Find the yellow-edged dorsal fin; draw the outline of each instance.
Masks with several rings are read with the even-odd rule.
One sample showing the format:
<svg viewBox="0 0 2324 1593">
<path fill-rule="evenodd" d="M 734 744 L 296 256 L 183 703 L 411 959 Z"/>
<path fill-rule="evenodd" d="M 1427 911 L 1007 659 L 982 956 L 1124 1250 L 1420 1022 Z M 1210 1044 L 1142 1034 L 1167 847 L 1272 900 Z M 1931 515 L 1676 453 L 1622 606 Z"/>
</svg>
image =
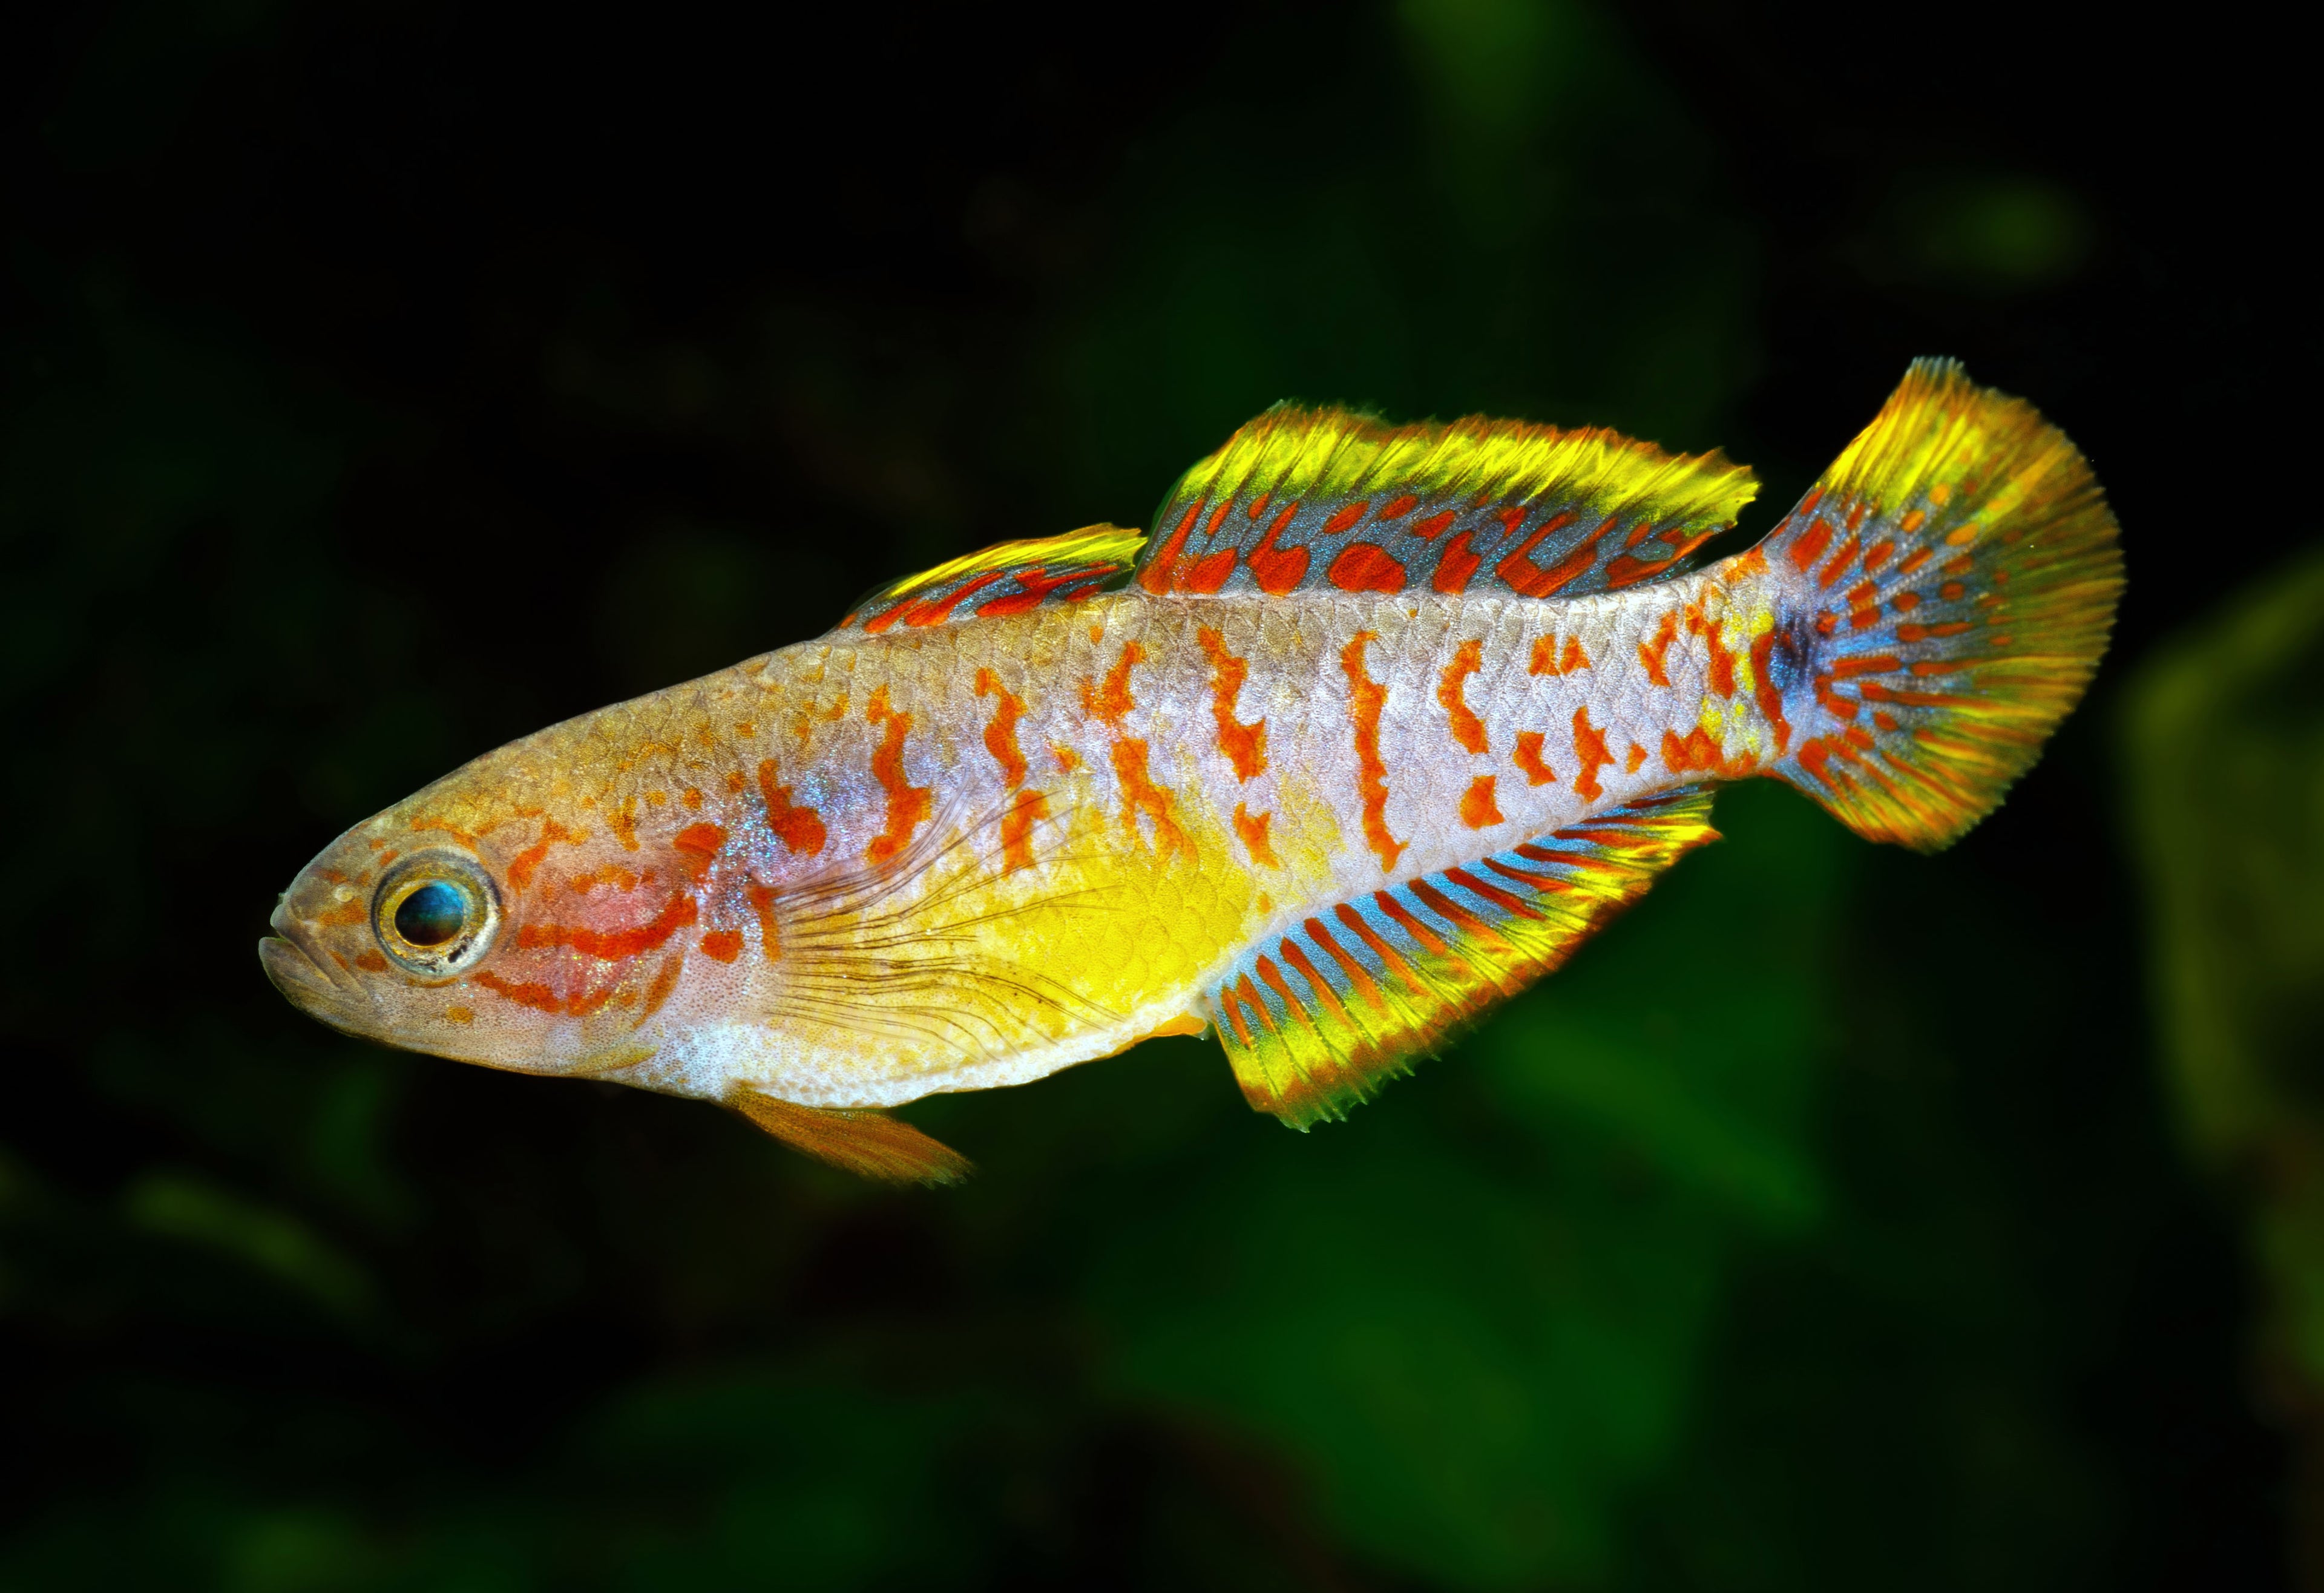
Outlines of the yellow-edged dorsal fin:
<svg viewBox="0 0 2324 1593">
<path fill-rule="evenodd" d="M 1757 490 L 1750 472 L 1714 453 L 1684 456 L 1601 428 L 1576 430 L 1481 418 L 1396 427 L 1352 411 L 1278 406 L 1240 429 L 1223 447 L 1186 472 L 1165 500 L 1136 577 L 1148 593 L 1291 592 L 1304 589 L 1381 592 L 1499 590 L 1536 597 L 1573 597 L 1677 575 L 1704 539 L 1728 526 Z"/>
</svg>

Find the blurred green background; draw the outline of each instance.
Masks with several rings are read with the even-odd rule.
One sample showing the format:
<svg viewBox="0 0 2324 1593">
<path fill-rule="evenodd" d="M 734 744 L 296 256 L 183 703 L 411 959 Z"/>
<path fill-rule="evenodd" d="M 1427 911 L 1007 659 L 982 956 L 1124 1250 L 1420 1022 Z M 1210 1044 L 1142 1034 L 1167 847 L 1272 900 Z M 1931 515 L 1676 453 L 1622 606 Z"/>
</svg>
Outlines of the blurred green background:
<svg viewBox="0 0 2324 1593">
<path fill-rule="evenodd" d="M 16 12 L 0 47 L 0 679 L 10 748 L 0 1004 L 0 1588 L 309 1590 L 1070 1587 L 1748 1590 L 2324 1587 L 2324 586 L 2310 504 L 2274 482 L 2308 447 L 2319 334 L 2289 227 L 2301 92 L 2238 6 L 2137 33 L 1993 0 L 1887 16 L 1711 0 L 1443 0 L 1074 13 L 870 4 L 816 17 L 246 0 L 129 0 Z M 1144 517 L 1175 473 L 1277 398 L 1600 424 L 1753 462 L 1769 488 L 1733 545 L 1764 529 L 1875 409 L 1910 356 L 1940 352 L 2041 404 L 2089 451 L 2125 523 L 2132 584 L 2115 650 L 2089 700 L 2000 814 L 1941 858 L 1870 847 L 1773 785 L 1722 796 L 1723 843 L 1691 859 L 1560 975 L 1350 1121 L 1299 1137 L 1245 1110 L 1214 1044 L 1171 1040 L 1028 1087 L 912 1109 L 982 1167 L 964 1190 L 894 1192 L 825 1173 L 708 1107 L 393 1054 L 327 1034 L 273 996 L 252 955 L 276 890 L 339 829 L 513 734 L 819 631 L 870 584 L 991 540 Z"/>
</svg>

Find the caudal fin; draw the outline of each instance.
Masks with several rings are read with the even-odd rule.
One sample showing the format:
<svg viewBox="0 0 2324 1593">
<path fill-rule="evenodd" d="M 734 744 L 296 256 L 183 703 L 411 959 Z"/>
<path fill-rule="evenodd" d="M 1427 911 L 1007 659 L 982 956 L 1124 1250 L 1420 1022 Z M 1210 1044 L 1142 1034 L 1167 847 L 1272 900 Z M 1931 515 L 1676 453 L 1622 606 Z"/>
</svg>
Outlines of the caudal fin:
<svg viewBox="0 0 2324 1593">
<path fill-rule="evenodd" d="M 1973 384 L 1955 361 L 1917 360 L 1883 409 L 1758 550 L 1778 591 L 1775 629 L 1758 639 L 1754 664 L 1761 705 L 1774 722 L 1777 758 L 1767 770 L 1811 795 L 1860 834 L 1932 852 L 1951 843 L 1994 807 L 2083 692 L 2104 649 L 2124 580 L 2116 523 L 2081 454 L 2028 403 Z"/>
</svg>

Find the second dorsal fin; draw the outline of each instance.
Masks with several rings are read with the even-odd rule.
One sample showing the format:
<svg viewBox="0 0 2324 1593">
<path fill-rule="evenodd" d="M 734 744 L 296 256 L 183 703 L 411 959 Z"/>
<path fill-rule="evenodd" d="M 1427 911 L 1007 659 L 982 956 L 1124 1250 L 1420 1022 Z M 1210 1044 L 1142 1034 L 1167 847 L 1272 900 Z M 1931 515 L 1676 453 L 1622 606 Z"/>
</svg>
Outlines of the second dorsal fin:
<svg viewBox="0 0 2324 1593">
<path fill-rule="evenodd" d="M 1241 589 L 1280 594 L 1302 588 L 1391 593 L 1421 588 L 1448 594 L 1494 587 L 1535 597 L 1584 595 L 1678 574 L 1702 542 L 1729 525 L 1757 490 L 1750 472 L 1716 453 L 1680 456 L 1604 428 L 1574 430 L 1480 418 L 1395 428 L 1349 410 L 1277 407 L 1240 428 L 1223 447 L 1186 472 L 1163 502 L 1136 577 L 1147 592 L 1208 594 Z"/>
</svg>

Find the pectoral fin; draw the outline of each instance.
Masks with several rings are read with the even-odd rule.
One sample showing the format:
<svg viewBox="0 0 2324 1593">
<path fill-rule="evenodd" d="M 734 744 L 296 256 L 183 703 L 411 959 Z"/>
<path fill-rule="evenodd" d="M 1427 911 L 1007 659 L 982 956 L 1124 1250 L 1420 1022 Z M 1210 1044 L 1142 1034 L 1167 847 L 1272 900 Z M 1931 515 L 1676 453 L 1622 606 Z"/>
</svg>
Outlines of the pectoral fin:
<svg viewBox="0 0 2324 1593">
<path fill-rule="evenodd" d="M 728 1096 L 728 1103 L 765 1131 L 799 1151 L 849 1172 L 886 1182 L 948 1184 L 963 1181 L 972 1170 L 972 1164 L 957 1152 L 880 1109 L 814 1108 L 788 1101 L 741 1085 Z"/>
</svg>

